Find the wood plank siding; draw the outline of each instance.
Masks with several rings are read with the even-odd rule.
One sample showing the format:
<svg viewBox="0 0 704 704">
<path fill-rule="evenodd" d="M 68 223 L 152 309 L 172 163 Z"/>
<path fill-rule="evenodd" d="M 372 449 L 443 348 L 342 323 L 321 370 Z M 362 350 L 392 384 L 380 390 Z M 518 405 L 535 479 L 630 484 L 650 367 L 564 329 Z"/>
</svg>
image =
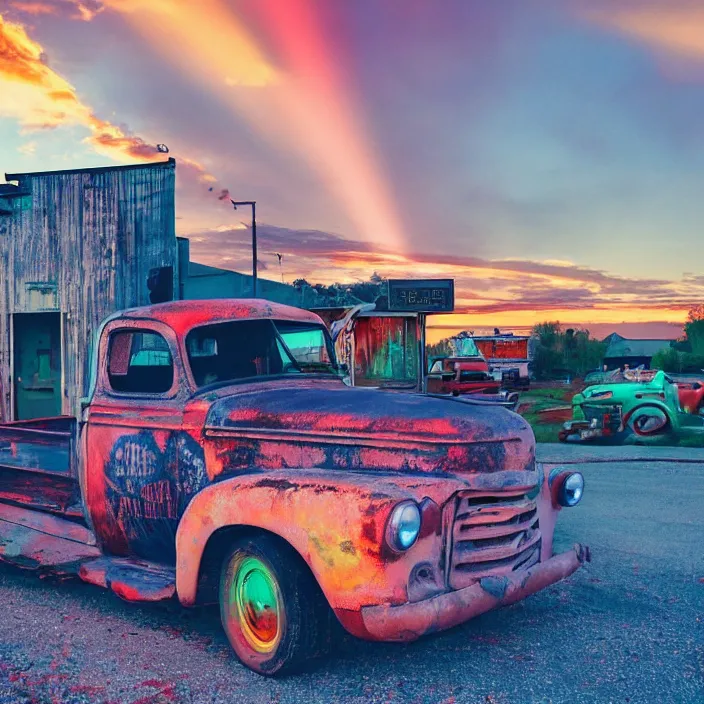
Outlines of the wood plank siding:
<svg viewBox="0 0 704 704">
<path fill-rule="evenodd" d="M 174 202 L 175 182 L 175 160 L 160 163 L 91 169 L 6 175 L 6 181 L 16 183 L 16 189 L 6 185 L 0 197 L 0 421 L 13 418 L 11 403 L 12 367 L 11 335 L 13 314 L 46 311 L 60 312 L 62 327 L 62 414 L 77 415 L 80 411 L 80 399 L 85 392 L 87 354 L 93 333 L 102 319 L 116 310 L 149 303 L 147 281 L 150 268 L 173 266 L 174 288 L 178 292 L 178 276 Z"/>
</svg>

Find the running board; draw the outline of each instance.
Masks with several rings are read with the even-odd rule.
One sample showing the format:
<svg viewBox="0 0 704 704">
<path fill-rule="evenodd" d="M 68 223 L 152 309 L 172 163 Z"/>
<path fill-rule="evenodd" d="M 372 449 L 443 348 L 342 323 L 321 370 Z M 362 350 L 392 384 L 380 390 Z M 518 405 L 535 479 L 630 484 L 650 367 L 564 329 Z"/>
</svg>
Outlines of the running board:
<svg viewBox="0 0 704 704">
<path fill-rule="evenodd" d="M 80 567 L 79 576 L 85 582 L 110 589 L 124 600 L 135 602 L 168 600 L 176 594 L 175 577 L 175 568 L 130 558 L 104 556 L 85 563 Z"/>
<path fill-rule="evenodd" d="M 76 575 L 82 563 L 90 559 L 94 559 L 102 554 L 96 546 L 94 534 L 87 528 L 77 523 L 48 514 L 33 510 L 0 503 L 0 560 L 22 568 L 46 571 L 62 576 L 67 575 Z"/>
<path fill-rule="evenodd" d="M 97 546 L 94 534 L 83 525 L 45 513 L 21 507 L 0 503 L 0 561 L 19 567 L 59 576 L 77 576 L 85 582 L 110 589 L 116 594 L 127 601 L 157 601 L 171 599 L 175 594 L 175 568 L 136 559 L 104 555 Z"/>
</svg>

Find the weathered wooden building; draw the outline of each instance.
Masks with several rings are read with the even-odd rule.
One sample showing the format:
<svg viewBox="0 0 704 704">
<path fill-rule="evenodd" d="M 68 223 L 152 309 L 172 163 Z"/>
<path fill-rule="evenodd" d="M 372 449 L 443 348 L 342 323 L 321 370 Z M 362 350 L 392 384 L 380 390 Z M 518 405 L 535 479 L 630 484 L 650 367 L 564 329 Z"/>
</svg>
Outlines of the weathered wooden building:
<svg viewBox="0 0 704 704">
<path fill-rule="evenodd" d="M 374 303 L 345 308 L 310 308 L 322 317 L 334 338 L 338 360 L 347 365 L 349 372 L 349 383 L 354 386 L 401 389 L 422 391 L 424 381 L 424 352 L 426 319 L 423 313 L 377 310 Z"/>
<path fill-rule="evenodd" d="M 7 184 L 0 184 L 0 420 L 16 420 L 65 414 L 80 414 L 80 398 L 85 392 L 86 362 L 93 333 L 102 319 L 113 311 L 148 303 L 158 269 L 157 286 L 164 288 L 161 294 L 169 298 L 178 290 L 177 246 L 175 232 L 175 161 L 125 166 L 6 175 Z"/>
</svg>

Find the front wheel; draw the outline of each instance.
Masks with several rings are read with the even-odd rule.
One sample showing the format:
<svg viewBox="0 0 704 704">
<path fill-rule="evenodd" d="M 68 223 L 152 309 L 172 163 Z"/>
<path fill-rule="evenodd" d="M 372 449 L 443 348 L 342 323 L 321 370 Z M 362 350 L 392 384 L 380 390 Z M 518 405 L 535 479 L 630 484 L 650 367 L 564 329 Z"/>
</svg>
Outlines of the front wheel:
<svg viewBox="0 0 704 704">
<path fill-rule="evenodd" d="M 628 421 L 628 426 L 635 435 L 643 437 L 650 437 L 656 435 L 660 435 L 669 432 L 670 426 L 670 422 L 666 413 L 660 408 L 647 406 L 634 411 Z"/>
<path fill-rule="evenodd" d="M 220 583 L 220 608 L 223 627 L 230 643 L 241 662 L 258 673 L 271 676 L 299 669 L 309 660 L 325 653 L 329 649 L 334 615 L 313 576 L 293 549 L 281 540 L 268 534 L 237 540 L 223 564 Z"/>
</svg>

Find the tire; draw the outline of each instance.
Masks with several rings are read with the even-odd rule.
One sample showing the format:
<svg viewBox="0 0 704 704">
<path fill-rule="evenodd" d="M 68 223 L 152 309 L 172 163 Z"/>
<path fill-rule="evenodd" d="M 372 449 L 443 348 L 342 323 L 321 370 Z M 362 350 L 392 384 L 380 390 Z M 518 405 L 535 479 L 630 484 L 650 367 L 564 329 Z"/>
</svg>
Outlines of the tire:
<svg viewBox="0 0 704 704">
<path fill-rule="evenodd" d="M 628 427 L 634 434 L 640 437 L 651 437 L 668 433 L 670 429 L 670 422 L 668 417 L 661 409 L 657 408 L 645 407 L 634 411 L 628 421 Z M 649 412 L 644 409 L 647 408 Z"/>
<path fill-rule="evenodd" d="M 268 676 L 280 675 L 300 670 L 311 660 L 329 652 L 335 618 L 316 581 L 298 554 L 282 540 L 270 535 L 260 535 L 237 540 L 223 563 L 221 574 L 219 598 L 222 624 L 229 641 L 239 660 L 246 666 L 257 673 Z M 264 608 L 257 611 L 257 606 L 263 604 Z"/>
</svg>

